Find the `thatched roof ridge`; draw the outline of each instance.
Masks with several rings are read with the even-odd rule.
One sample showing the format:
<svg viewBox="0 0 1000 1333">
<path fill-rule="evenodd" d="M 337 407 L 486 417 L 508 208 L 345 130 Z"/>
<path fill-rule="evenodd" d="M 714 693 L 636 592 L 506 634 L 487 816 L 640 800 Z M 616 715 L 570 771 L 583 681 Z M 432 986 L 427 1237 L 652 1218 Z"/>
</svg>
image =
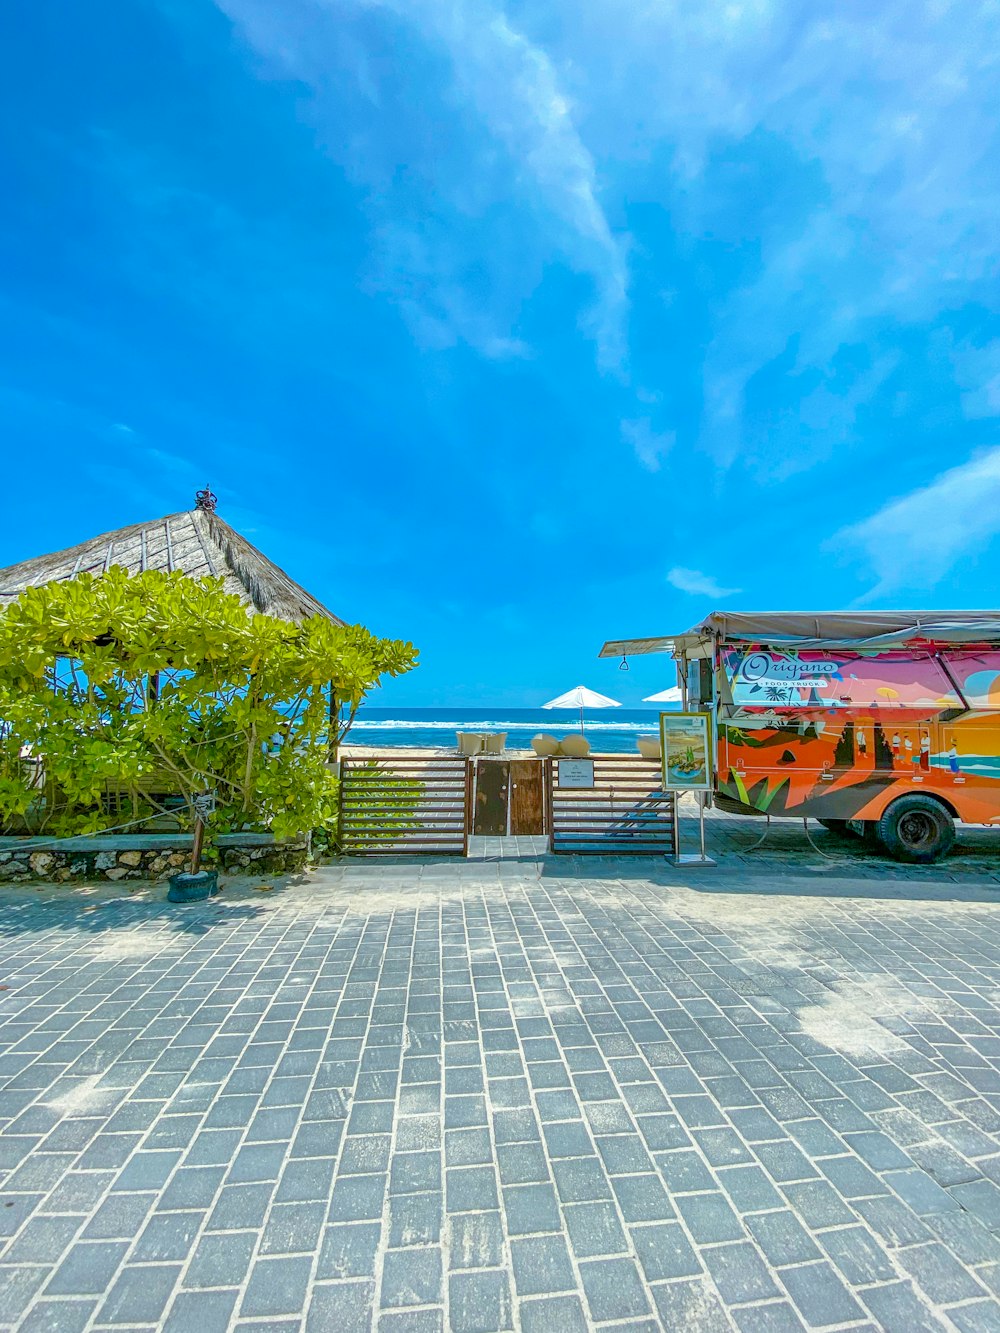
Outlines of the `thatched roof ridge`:
<svg viewBox="0 0 1000 1333">
<path fill-rule="evenodd" d="M 70 548 L 0 569 L 0 607 L 11 603 L 28 587 L 72 578 L 83 572 L 99 574 L 114 566 L 123 566 L 132 574 L 154 569 L 168 572 L 178 570 L 190 577 L 222 576 L 225 591 L 237 594 L 246 605 L 277 618 L 297 622 L 313 615 L 321 615 L 337 624 L 345 624 L 215 513 L 201 507 L 148 522 L 132 525 L 96 537 Z"/>
</svg>

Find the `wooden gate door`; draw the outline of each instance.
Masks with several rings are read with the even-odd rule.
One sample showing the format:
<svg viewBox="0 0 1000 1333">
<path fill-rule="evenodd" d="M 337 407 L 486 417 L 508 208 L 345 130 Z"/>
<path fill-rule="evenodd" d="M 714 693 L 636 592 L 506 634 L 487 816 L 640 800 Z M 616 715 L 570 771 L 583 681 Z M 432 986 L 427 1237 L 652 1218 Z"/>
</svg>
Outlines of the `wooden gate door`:
<svg viewBox="0 0 1000 1333">
<path fill-rule="evenodd" d="M 507 834 L 508 812 L 508 800 L 510 777 L 510 762 L 503 760 L 479 759 L 476 763 L 476 791 L 474 825 L 473 832 L 480 836 L 503 836 Z"/>
<path fill-rule="evenodd" d="M 544 767 L 542 760 L 512 760 L 510 767 L 511 790 L 510 809 L 510 834 L 525 836 L 540 835 L 544 833 Z"/>
</svg>

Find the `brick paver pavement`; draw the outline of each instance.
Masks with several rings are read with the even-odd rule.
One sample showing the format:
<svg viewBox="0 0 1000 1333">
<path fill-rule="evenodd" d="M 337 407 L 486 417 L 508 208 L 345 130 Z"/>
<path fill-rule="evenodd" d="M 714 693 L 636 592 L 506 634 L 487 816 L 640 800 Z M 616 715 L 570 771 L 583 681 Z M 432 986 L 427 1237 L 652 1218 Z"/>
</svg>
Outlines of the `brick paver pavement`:
<svg viewBox="0 0 1000 1333">
<path fill-rule="evenodd" d="M 572 864 L 524 860 L 426 866 L 358 864 L 321 871 L 306 884 L 180 908 L 102 890 L 89 900 L 25 890 L 0 894 L 4 993 L 0 995 L 0 1324 L 21 1329 L 318 1330 L 481 1330 L 857 1328 L 995 1330 L 1000 1328 L 1000 908 L 996 879 L 890 878 L 885 886 L 806 866 L 680 873 L 657 862 Z"/>
</svg>

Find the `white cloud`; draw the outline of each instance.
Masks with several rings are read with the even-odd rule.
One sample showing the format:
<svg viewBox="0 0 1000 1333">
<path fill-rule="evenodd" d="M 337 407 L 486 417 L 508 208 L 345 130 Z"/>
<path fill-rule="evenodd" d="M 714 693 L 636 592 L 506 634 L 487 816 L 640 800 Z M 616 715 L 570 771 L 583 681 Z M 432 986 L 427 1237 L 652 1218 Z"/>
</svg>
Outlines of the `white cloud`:
<svg viewBox="0 0 1000 1333">
<path fill-rule="evenodd" d="M 970 299 L 981 301 L 994 280 L 1000 205 L 1000 125 L 994 113 L 1000 9 L 992 0 L 880 0 L 876 5 L 788 6 L 773 0 L 659 0 L 635 6 L 596 0 L 564 34 L 589 105 L 588 137 L 602 166 L 607 156 L 640 165 L 655 153 L 669 153 L 671 223 L 677 236 L 698 244 L 705 235 L 749 257 L 737 285 L 709 290 L 710 316 L 704 356 L 702 444 L 721 467 L 741 462 L 772 477 L 813 466 L 860 437 L 859 417 L 884 389 L 894 363 L 878 349 L 954 310 Z M 754 431 L 753 377 L 778 359 L 789 408 L 781 417 Z M 834 364 L 842 347 L 871 348 L 872 364 L 849 383 Z M 996 388 L 981 401 L 996 403 Z"/>
<path fill-rule="evenodd" d="M 844 528 L 827 544 L 830 549 L 851 551 L 865 561 L 878 580 L 864 601 L 903 589 L 931 590 L 962 557 L 980 547 L 1000 531 L 1000 445 L 938 476 L 931 484 L 891 501 L 864 521 Z"/>
<path fill-rule="evenodd" d="M 667 581 L 678 590 L 686 594 L 717 599 L 725 598 L 738 594 L 742 589 L 721 587 L 716 579 L 699 571 L 675 566 L 667 575 Z"/>
<path fill-rule="evenodd" d="M 623 420 L 621 427 L 622 436 L 632 447 L 640 463 L 650 471 L 659 471 L 663 460 L 673 447 L 676 439 L 675 432 L 654 432 L 648 419 Z"/>
<path fill-rule="evenodd" d="M 489 356 L 524 355 L 512 326 L 548 264 L 556 256 L 591 280 L 596 295 L 581 323 L 594 342 L 602 368 L 621 372 L 626 359 L 627 269 L 622 241 L 614 235 L 601 204 L 595 162 L 577 127 L 574 111 L 549 52 L 515 26 L 499 0 L 217 0 L 266 63 L 306 84 L 312 95 L 308 110 L 331 154 L 346 158 L 354 179 L 366 186 L 376 234 L 384 246 L 377 286 L 396 296 L 420 343 L 434 348 L 464 340 Z M 384 120 L 378 135 L 345 136 L 342 73 L 351 37 L 344 34 L 344 15 L 381 11 L 414 30 L 431 51 L 446 53 L 455 86 L 423 90 L 434 110 L 405 160 L 398 165 L 384 158 L 385 146 L 400 130 L 398 120 Z M 460 243 L 464 227 L 513 203 L 527 223 L 518 235 L 505 235 L 500 223 L 488 238 L 489 253 L 472 254 Z M 386 62 L 352 47 L 349 64 L 359 91 L 379 115 Z M 427 192 L 414 210 L 400 196 L 415 185 Z M 487 131 L 487 146 L 473 145 L 468 131 L 476 123 Z M 413 105 L 411 119 L 418 124 L 424 108 Z M 488 272 L 494 290 L 484 292 L 483 272 Z M 453 131 L 455 143 L 441 141 Z"/>
</svg>

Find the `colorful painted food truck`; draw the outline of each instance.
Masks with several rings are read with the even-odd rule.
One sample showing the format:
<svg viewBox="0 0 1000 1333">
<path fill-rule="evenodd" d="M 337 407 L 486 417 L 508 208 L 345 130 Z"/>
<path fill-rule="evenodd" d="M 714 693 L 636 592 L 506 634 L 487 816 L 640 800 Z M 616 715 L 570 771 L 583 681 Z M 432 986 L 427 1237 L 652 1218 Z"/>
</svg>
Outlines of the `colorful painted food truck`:
<svg viewBox="0 0 1000 1333">
<path fill-rule="evenodd" d="M 676 660 L 686 708 L 711 712 L 714 724 L 716 767 L 713 801 L 725 811 L 816 819 L 830 828 L 856 831 L 885 847 L 896 859 L 927 863 L 948 852 L 955 838 L 955 821 L 1000 825 L 1000 612 L 713 613 L 689 631 L 666 638 L 613 641 L 604 646 L 602 657 L 671 651 Z"/>
</svg>

